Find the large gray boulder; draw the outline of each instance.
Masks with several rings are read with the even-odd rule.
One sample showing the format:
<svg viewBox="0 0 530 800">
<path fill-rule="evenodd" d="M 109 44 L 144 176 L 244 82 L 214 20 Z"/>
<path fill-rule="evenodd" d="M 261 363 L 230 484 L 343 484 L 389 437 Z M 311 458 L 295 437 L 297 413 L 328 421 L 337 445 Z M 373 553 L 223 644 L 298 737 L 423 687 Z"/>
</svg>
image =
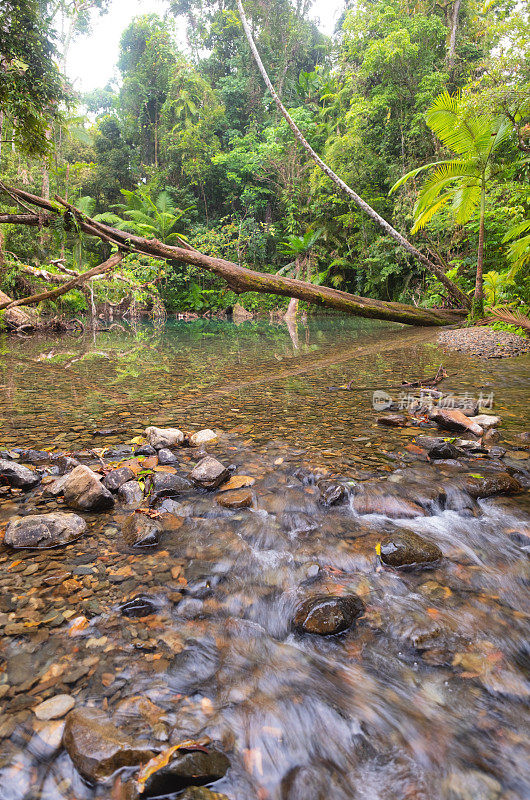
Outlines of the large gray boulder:
<svg viewBox="0 0 530 800">
<path fill-rule="evenodd" d="M 110 509 L 114 504 L 114 498 L 110 491 L 101 483 L 101 477 L 87 466 L 81 465 L 70 472 L 62 484 L 62 489 L 65 501 L 68 506 L 77 510 L 88 511 L 102 511 Z"/>
<path fill-rule="evenodd" d="M 40 474 L 16 462 L 4 459 L 0 459 L 0 482 L 6 482 L 12 487 L 24 489 L 31 489 L 41 482 L 41 478 Z"/>
<path fill-rule="evenodd" d="M 82 535 L 87 530 L 87 522 L 76 514 L 56 512 L 55 513 L 31 515 L 10 521 L 6 529 L 4 543 L 14 548 L 46 548 L 64 545 Z"/>
</svg>

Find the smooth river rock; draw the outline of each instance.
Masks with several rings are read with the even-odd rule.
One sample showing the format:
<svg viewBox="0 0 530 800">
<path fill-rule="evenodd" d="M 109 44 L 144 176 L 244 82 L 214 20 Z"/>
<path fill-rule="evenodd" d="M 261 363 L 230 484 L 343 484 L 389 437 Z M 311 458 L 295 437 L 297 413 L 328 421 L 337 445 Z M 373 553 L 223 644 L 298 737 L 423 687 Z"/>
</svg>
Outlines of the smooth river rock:
<svg viewBox="0 0 530 800">
<path fill-rule="evenodd" d="M 208 444 L 212 444 L 218 440 L 218 436 L 213 430 L 209 429 L 205 429 L 194 433 L 190 436 L 189 441 L 190 445 L 196 447 Z"/>
<path fill-rule="evenodd" d="M 405 567 L 426 565 L 440 560 L 443 556 L 442 552 L 438 546 L 415 533 L 407 530 L 399 530 L 383 538 L 380 547 L 380 558 L 383 564 L 393 567 Z"/>
<path fill-rule="evenodd" d="M 12 487 L 24 489 L 31 489 L 40 483 L 41 479 L 40 474 L 16 462 L 4 459 L 0 459 L 0 483 L 7 483 Z"/>
<path fill-rule="evenodd" d="M 87 466 L 80 465 L 62 479 L 62 489 L 65 501 L 68 506 L 77 510 L 98 512 L 110 509 L 114 504 L 114 498 L 110 491 L 101 483 L 101 477 Z"/>
<path fill-rule="evenodd" d="M 171 795 L 191 785 L 205 785 L 220 779 L 225 775 L 230 766 L 228 758 L 221 752 L 209 747 L 202 749 L 189 747 L 177 750 L 171 757 L 169 763 L 148 777 L 145 783 L 144 796 L 148 798 Z"/>
<path fill-rule="evenodd" d="M 108 718 L 90 709 L 84 708 L 71 711 L 66 719 L 66 723 L 63 735 L 63 745 L 79 773 L 89 781 L 101 781 L 111 776 L 115 771 L 124 767 L 136 767 L 146 762 L 154 756 L 147 746 L 131 739 L 116 728 Z"/>
<path fill-rule="evenodd" d="M 161 531 L 161 526 L 157 521 L 144 514 L 134 513 L 128 516 L 122 526 L 122 533 L 127 545 L 140 548 L 147 547 L 152 547 L 158 544 Z"/>
<path fill-rule="evenodd" d="M 167 448 L 161 448 L 158 452 L 158 463 L 163 466 L 170 465 L 174 464 L 178 462 L 178 458 L 174 452 Z"/>
<path fill-rule="evenodd" d="M 72 696 L 65 694 L 61 694 L 50 698 L 36 706 L 33 710 L 38 719 L 47 721 L 61 718 L 74 708 L 75 704 L 75 700 Z"/>
<path fill-rule="evenodd" d="M 184 434 L 181 430 L 174 428 L 170 428 L 164 429 L 151 426 L 145 429 L 145 433 L 149 444 L 157 450 L 164 448 L 169 448 L 181 444 L 184 440 Z"/>
<path fill-rule="evenodd" d="M 144 496 L 143 491 L 137 480 L 131 480 L 121 485 L 118 490 L 118 496 L 121 501 L 127 505 L 131 505 L 142 501 Z"/>
<path fill-rule="evenodd" d="M 364 612 L 364 606 L 361 600 L 355 595 L 348 595 L 339 597 L 330 595 L 319 595 L 305 599 L 297 606 L 293 619 L 293 627 L 300 632 L 322 635 L 331 635 L 339 633 L 349 628 L 353 625 L 356 618 Z"/>
<path fill-rule="evenodd" d="M 229 472 L 227 468 L 220 462 L 212 456 L 207 456 L 197 464 L 190 474 L 191 479 L 198 485 L 209 490 L 217 488 L 222 482 L 228 478 Z"/>
<path fill-rule="evenodd" d="M 464 480 L 464 489 L 472 498 L 477 499 L 492 497 L 496 495 L 505 494 L 514 494 L 520 492 L 523 488 L 519 481 L 506 472 L 500 472 L 483 476 L 478 472 L 467 475 Z"/>
<path fill-rule="evenodd" d="M 117 492 L 122 485 L 130 481 L 134 480 L 135 476 L 132 470 L 128 467 L 121 467 L 108 473 L 103 480 L 102 483 L 110 492 Z"/>
<path fill-rule="evenodd" d="M 482 427 L 475 422 L 473 422 L 471 417 L 466 416 L 460 409 L 450 409 L 436 408 L 429 414 L 429 418 L 433 421 L 440 427 L 444 429 L 458 431 L 467 431 L 477 436 L 482 436 L 483 432 Z"/>
<path fill-rule="evenodd" d="M 251 490 L 243 488 L 221 493 L 216 498 L 216 502 L 222 507 L 230 509 L 235 509 L 246 508 L 252 506 L 253 500 L 253 494 Z"/>
<path fill-rule="evenodd" d="M 14 548 L 47 548 L 64 545 L 82 535 L 87 530 L 87 523 L 78 515 L 71 513 L 53 512 L 55 513 L 30 515 L 10 521 L 7 527 L 4 540 L 6 544 Z"/>
</svg>

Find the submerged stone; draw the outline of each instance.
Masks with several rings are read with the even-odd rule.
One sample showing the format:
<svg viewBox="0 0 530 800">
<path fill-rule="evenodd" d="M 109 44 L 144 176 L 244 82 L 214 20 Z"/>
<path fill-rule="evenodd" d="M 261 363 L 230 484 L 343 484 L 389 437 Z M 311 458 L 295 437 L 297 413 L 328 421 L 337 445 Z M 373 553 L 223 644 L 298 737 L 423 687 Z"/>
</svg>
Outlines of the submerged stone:
<svg viewBox="0 0 530 800">
<path fill-rule="evenodd" d="M 396 486 L 387 484 L 365 484 L 359 487 L 355 493 L 353 500 L 353 505 L 356 512 L 361 515 L 370 514 L 379 514 L 394 518 L 412 518 L 418 516 L 425 516 L 426 512 L 420 504 L 410 499 L 407 495 L 407 491 Z"/>
<path fill-rule="evenodd" d="M 84 519 L 73 513 L 54 512 L 56 513 L 31 515 L 10 521 L 7 527 L 4 540 L 6 544 L 14 548 L 47 548 L 64 545 L 77 538 L 87 530 L 87 524 Z"/>
<path fill-rule="evenodd" d="M 30 489 L 39 484 L 41 480 L 40 474 L 16 462 L 3 459 L 0 459 L 0 482 L 4 482 L 15 488 Z"/>
<path fill-rule="evenodd" d="M 33 710 L 37 719 L 46 721 L 61 718 L 74 708 L 75 704 L 75 700 L 72 696 L 65 694 L 61 694 L 50 698 L 36 706 Z"/>
<path fill-rule="evenodd" d="M 194 641 L 189 643 L 187 648 L 175 655 L 168 670 L 168 683 L 174 691 L 187 694 L 206 683 L 214 677 L 220 665 L 217 649 L 212 644 Z"/>
<path fill-rule="evenodd" d="M 319 502 L 323 505 L 327 507 L 339 504 L 345 501 L 347 494 L 345 487 L 337 481 L 326 480 L 322 480 L 317 483 L 320 493 Z"/>
<path fill-rule="evenodd" d="M 189 748 L 183 747 L 176 750 L 171 757 L 169 763 L 149 776 L 144 785 L 144 796 L 149 798 L 172 794 L 192 785 L 203 785 L 211 783 L 222 778 L 230 767 L 230 763 L 226 755 L 212 748 L 193 747 L 191 744 Z"/>
<path fill-rule="evenodd" d="M 222 493 L 216 497 L 216 501 L 221 507 L 232 509 L 238 509 L 252 506 L 253 496 L 251 489 L 239 489 Z"/>
<path fill-rule="evenodd" d="M 402 427 L 406 425 L 408 420 L 406 416 L 401 414 L 388 414 L 377 418 L 377 423 L 381 425 L 393 427 Z"/>
<path fill-rule="evenodd" d="M 227 796 L 210 790 L 210 789 L 203 787 L 189 787 L 181 794 L 179 794 L 179 800 L 230 800 Z"/>
<path fill-rule="evenodd" d="M 150 518 L 145 514 L 133 513 L 124 522 L 122 528 L 122 533 L 127 545 L 140 548 L 156 546 L 158 544 L 161 530 L 160 525 L 154 520 Z"/>
<path fill-rule="evenodd" d="M 413 531 L 399 530 L 387 536 L 380 544 L 380 556 L 382 563 L 390 567 L 419 566 L 432 563 L 441 559 L 443 555 L 439 547 L 433 543 L 424 539 Z"/>
<path fill-rule="evenodd" d="M 361 600 L 355 595 L 340 596 L 321 595 L 305 599 L 296 609 L 293 619 L 293 625 L 295 629 L 301 632 L 323 635 L 331 635 L 339 633 L 352 626 L 356 618 L 364 612 L 364 606 Z"/>
<path fill-rule="evenodd" d="M 79 773 L 89 781 L 100 781 L 110 777 L 115 771 L 124 767 L 135 767 L 147 762 L 154 754 L 147 746 L 134 741 L 117 729 L 108 718 L 89 709 L 84 708 L 71 711 L 67 718 L 63 736 L 63 745 Z"/>
<path fill-rule="evenodd" d="M 153 614 L 156 610 L 156 606 L 147 598 L 139 596 L 122 605 L 120 608 L 121 614 L 127 617 L 139 618 Z"/>
</svg>

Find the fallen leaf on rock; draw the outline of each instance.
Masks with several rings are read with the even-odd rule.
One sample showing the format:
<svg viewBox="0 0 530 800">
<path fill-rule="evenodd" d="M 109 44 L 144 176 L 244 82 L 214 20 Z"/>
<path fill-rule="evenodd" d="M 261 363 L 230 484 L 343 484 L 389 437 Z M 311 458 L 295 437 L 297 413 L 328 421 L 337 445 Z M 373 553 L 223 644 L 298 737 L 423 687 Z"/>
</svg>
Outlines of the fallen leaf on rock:
<svg viewBox="0 0 530 800">
<path fill-rule="evenodd" d="M 73 620 L 69 629 L 69 636 L 74 637 L 78 635 L 88 627 L 90 623 L 88 619 L 84 616 L 79 616 Z"/>
<path fill-rule="evenodd" d="M 150 777 L 168 764 L 174 753 L 180 749 L 186 750 L 208 752 L 207 748 L 202 744 L 210 739 L 202 739 L 196 741 L 192 740 L 188 740 L 173 746 L 163 751 L 158 755 L 153 758 L 144 765 L 138 774 L 137 783 L 138 792 L 141 794 L 145 791 L 145 783 Z"/>
<path fill-rule="evenodd" d="M 249 487 L 255 483 L 255 479 L 249 476 L 242 475 L 238 475 L 230 478 L 226 483 L 222 484 L 219 488 L 219 492 L 223 492 L 228 491 L 235 489 Z"/>
</svg>

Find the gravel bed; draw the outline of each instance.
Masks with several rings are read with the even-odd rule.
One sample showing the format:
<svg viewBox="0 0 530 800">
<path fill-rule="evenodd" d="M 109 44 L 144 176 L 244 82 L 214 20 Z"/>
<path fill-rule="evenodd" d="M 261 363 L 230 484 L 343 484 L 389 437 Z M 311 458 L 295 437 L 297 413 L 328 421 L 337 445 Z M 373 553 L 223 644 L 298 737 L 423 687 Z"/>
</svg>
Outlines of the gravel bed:
<svg viewBox="0 0 530 800">
<path fill-rule="evenodd" d="M 486 326 L 442 330 L 438 335 L 438 343 L 445 348 L 456 350 L 485 359 L 512 357 L 530 351 L 530 339 L 522 336 L 505 331 L 498 331 Z"/>
</svg>

